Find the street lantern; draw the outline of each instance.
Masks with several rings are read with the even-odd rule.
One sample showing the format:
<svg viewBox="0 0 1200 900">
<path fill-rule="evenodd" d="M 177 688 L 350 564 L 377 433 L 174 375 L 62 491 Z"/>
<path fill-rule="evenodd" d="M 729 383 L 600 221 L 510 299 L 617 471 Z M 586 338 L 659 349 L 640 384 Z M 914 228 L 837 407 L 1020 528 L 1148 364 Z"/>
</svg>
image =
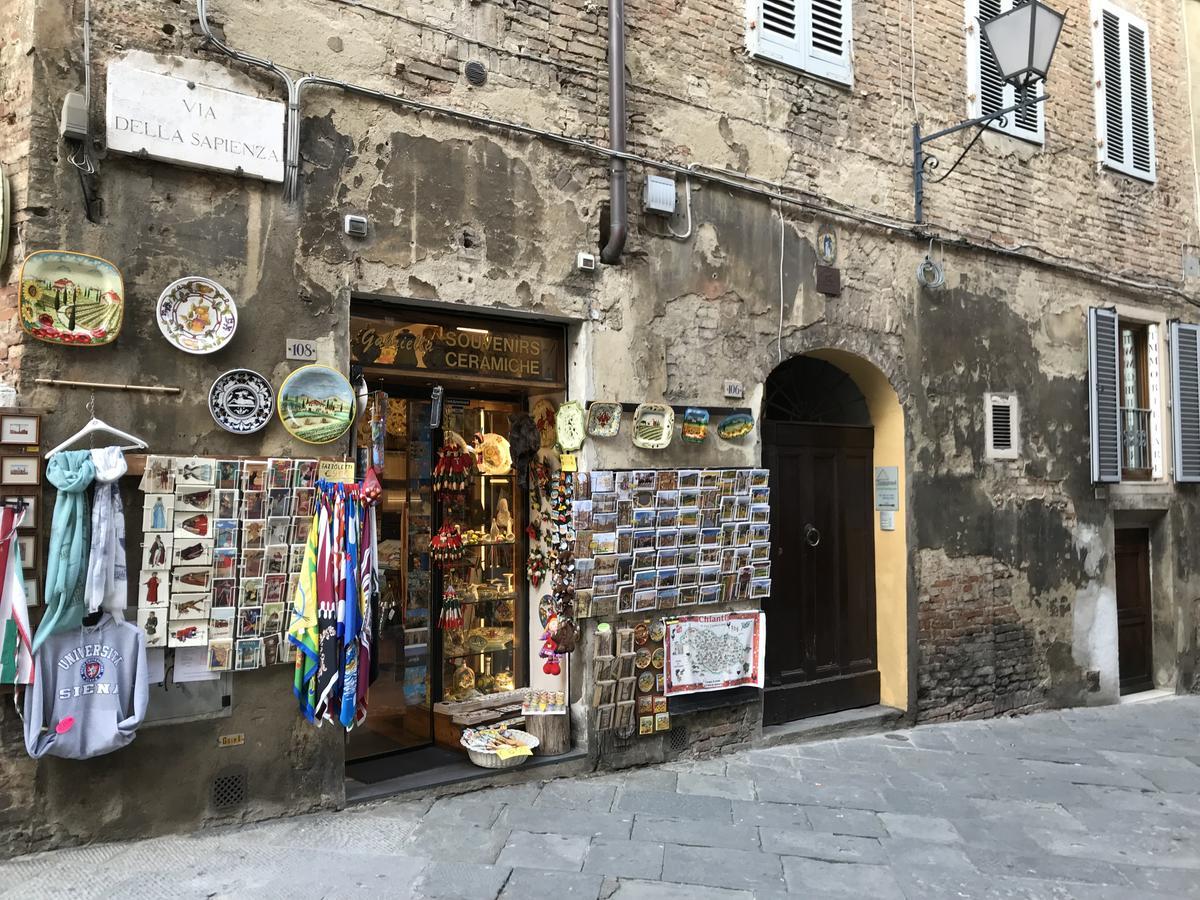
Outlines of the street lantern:
<svg viewBox="0 0 1200 900">
<path fill-rule="evenodd" d="M 1019 92 L 1023 92 L 1036 82 L 1045 79 L 1062 26 L 1064 16 L 1038 0 L 1029 0 L 994 18 L 981 24 L 982 34 L 997 64 L 1002 80 L 1014 86 Z"/>
<path fill-rule="evenodd" d="M 1031 109 L 1047 100 L 1046 93 L 1029 90 L 1039 81 L 1045 80 L 1064 21 L 1064 15 L 1048 7 L 1040 0 L 1029 0 L 980 25 L 983 37 L 995 61 L 1002 80 L 1016 89 L 1018 100 L 1015 104 L 923 136 L 918 121 L 913 124 L 914 223 L 923 224 L 923 204 L 926 177 L 939 168 L 939 158 L 923 149 L 927 143 L 969 128 L 976 128 L 976 133 L 952 165 L 943 173 L 928 180 L 935 184 L 952 174 L 991 123 L 1005 123 L 1008 116 Z"/>
</svg>

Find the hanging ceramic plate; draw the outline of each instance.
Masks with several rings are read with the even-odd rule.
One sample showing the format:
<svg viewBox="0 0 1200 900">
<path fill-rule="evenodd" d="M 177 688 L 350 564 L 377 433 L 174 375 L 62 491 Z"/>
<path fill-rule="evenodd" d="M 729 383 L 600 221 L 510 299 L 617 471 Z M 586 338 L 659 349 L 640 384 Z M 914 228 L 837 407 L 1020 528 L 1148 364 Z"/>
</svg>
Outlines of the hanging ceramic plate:
<svg viewBox="0 0 1200 900">
<path fill-rule="evenodd" d="M 274 393 L 270 382 L 259 373 L 246 369 L 233 369 L 222 374 L 212 384 L 209 395 L 209 409 L 215 421 L 224 429 L 236 434 L 249 434 L 261 430 L 270 419 L 274 409 Z"/>
<path fill-rule="evenodd" d="M 189 276 L 173 282 L 160 294 L 156 309 L 158 325 L 165 338 L 175 347 L 191 354 L 209 354 L 224 347 L 234 335 L 238 322 L 236 305 L 227 291 L 213 280 L 197 276 Z"/>
<path fill-rule="evenodd" d="M 543 398 L 534 403 L 531 414 L 540 435 L 540 444 L 543 449 L 555 447 L 556 441 L 556 408 L 553 402 L 548 399 Z"/>
<path fill-rule="evenodd" d="M 590 437 L 601 438 L 608 438 L 615 437 L 620 430 L 622 410 L 621 404 L 606 402 L 593 402 L 588 408 L 587 433 Z"/>
<path fill-rule="evenodd" d="M 53 250 L 32 252 L 24 261 L 20 275 L 20 317 L 22 330 L 37 339 L 56 344 L 79 346 L 100 346 L 114 341 L 123 321 L 124 289 L 121 273 L 113 263 L 100 258 L 74 252 Z"/>
<path fill-rule="evenodd" d="M 748 435 L 754 427 L 753 417 L 747 413 L 734 413 L 724 418 L 717 429 L 719 438 L 726 440 L 734 440 Z"/>
<path fill-rule="evenodd" d="M 322 444 L 333 442 L 343 436 L 351 426 L 356 406 L 355 393 L 346 378 L 336 371 L 326 366 L 308 365 L 291 372 L 278 392 L 277 413 L 286 430 L 295 437 L 307 443 Z"/>
<path fill-rule="evenodd" d="M 0 269 L 6 262 L 9 245 L 9 231 L 11 224 L 11 195 L 7 175 L 2 165 L 0 165 Z"/>
<path fill-rule="evenodd" d="M 495 476 L 506 475 L 511 471 L 512 463 L 510 445 L 506 438 L 496 433 L 489 433 L 484 435 L 482 440 L 474 449 L 477 460 L 477 467 L 482 474 Z"/>
<path fill-rule="evenodd" d="M 673 437 L 674 413 L 671 407 L 663 404 L 652 404 L 642 403 L 636 409 L 634 415 L 634 428 L 633 445 L 645 449 L 664 449 L 669 445 Z"/>
<path fill-rule="evenodd" d="M 700 408 L 692 408 L 688 407 L 685 411 L 681 429 L 681 439 L 686 442 L 693 443 L 703 443 L 707 436 L 710 416 L 707 410 Z"/>
<path fill-rule="evenodd" d="M 585 434 L 585 417 L 583 408 L 577 401 L 568 401 L 559 407 L 556 416 L 556 424 L 557 442 L 562 451 L 566 453 L 572 453 L 580 449 L 583 443 Z"/>
</svg>

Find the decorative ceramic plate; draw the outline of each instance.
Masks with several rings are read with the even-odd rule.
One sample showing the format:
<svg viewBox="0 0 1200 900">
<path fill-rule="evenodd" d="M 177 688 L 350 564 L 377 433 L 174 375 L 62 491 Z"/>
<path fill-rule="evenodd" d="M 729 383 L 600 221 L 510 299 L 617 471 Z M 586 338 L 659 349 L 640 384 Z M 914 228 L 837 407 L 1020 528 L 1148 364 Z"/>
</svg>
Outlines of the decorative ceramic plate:
<svg viewBox="0 0 1200 900">
<path fill-rule="evenodd" d="M 619 403 L 601 402 L 593 402 L 588 408 L 587 434 L 592 437 L 599 438 L 609 438 L 614 437 L 619 433 L 621 422 L 622 408 Z"/>
<path fill-rule="evenodd" d="M 301 441 L 314 444 L 330 443 L 342 437 L 351 427 L 356 406 L 355 392 L 345 377 L 329 367 L 318 365 L 306 365 L 292 372 L 278 391 L 277 413 L 286 430 Z"/>
<path fill-rule="evenodd" d="M 753 417 L 747 413 L 734 413 L 724 418 L 718 427 L 718 436 L 725 440 L 734 440 L 745 436 L 753 430 L 754 424 Z"/>
<path fill-rule="evenodd" d="M 568 401 L 559 407 L 556 417 L 556 428 L 558 444 L 564 453 L 572 453 L 580 449 L 583 443 L 585 434 L 585 419 L 583 407 L 577 401 Z"/>
<path fill-rule="evenodd" d="M 671 407 L 663 404 L 652 404 L 642 403 L 636 409 L 634 415 L 634 428 L 633 445 L 645 449 L 664 449 L 669 445 L 673 437 L 674 413 Z"/>
<path fill-rule="evenodd" d="M 160 294 L 156 309 L 158 325 L 165 338 L 175 347 L 191 354 L 209 354 L 224 347 L 234 335 L 238 322 L 236 305 L 227 291 L 213 280 L 197 276 L 189 276 L 173 282 Z"/>
<path fill-rule="evenodd" d="M 540 435 L 541 448 L 552 448 L 556 443 L 556 408 L 553 402 L 544 398 L 534 402 L 531 414 Z"/>
<path fill-rule="evenodd" d="M 707 410 L 700 408 L 693 408 L 689 407 L 685 411 L 681 429 L 681 439 L 686 442 L 693 443 L 703 443 L 707 437 L 710 416 Z"/>
<path fill-rule="evenodd" d="M 209 395 L 209 409 L 215 421 L 224 429 L 236 434 L 249 434 L 261 430 L 271 418 L 274 408 L 274 391 L 269 381 L 259 373 L 246 369 L 233 369 L 222 374 L 213 382 Z"/>
<path fill-rule="evenodd" d="M 2 165 L 0 165 L 0 268 L 6 262 L 9 245 L 9 231 L 11 223 L 11 193 L 9 188 L 7 175 Z"/>
<path fill-rule="evenodd" d="M 35 251 L 25 259 L 20 272 L 20 317 L 22 329 L 33 337 L 49 343 L 78 346 L 100 346 L 112 342 L 120 331 L 124 308 L 124 287 L 121 273 L 112 262 L 72 251 Z"/>
<path fill-rule="evenodd" d="M 477 460 L 477 467 L 482 474 L 496 476 L 506 475 L 511 471 L 512 465 L 511 451 L 508 440 L 501 435 L 494 433 L 486 433 L 474 449 Z"/>
</svg>

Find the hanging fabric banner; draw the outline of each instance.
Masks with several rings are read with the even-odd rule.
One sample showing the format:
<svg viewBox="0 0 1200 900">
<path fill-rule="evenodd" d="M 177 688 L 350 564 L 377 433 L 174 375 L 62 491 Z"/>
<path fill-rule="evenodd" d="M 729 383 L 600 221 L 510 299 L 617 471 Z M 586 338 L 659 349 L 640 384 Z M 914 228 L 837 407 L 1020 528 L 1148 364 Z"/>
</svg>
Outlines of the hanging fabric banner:
<svg viewBox="0 0 1200 900">
<path fill-rule="evenodd" d="M 742 686 L 764 687 L 765 635 L 765 612 L 752 611 L 706 615 L 686 616 L 668 621 L 665 635 L 666 671 L 666 696 L 721 690 Z"/>
</svg>

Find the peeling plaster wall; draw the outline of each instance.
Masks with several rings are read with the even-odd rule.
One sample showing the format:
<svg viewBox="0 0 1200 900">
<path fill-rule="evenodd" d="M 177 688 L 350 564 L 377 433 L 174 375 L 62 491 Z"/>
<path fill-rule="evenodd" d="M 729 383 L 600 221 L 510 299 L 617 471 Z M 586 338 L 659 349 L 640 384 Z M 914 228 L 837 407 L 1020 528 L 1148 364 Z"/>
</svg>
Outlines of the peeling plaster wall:
<svg viewBox="0 0 1200 900">
<path fill-rule="evenodd" d="M 17 197 L 21 252 L 64 246 L 116 260 L 126 276 L 129 312 L 121 339 L 108 348 L 67 350 L 9 338 L 3 370 L 25 403 L 52 408 L 44 440 L 55 443 L 80 426 L 85 396 L 34 385 L 36 376 L 180 385 L 179 398 L 101 393 L 96 405 L 103 418 L 138 429 L 158 452 L 302 453 L 276 423 L 249 440 L 222 433 L 206 411 L 207 386 L 224 369 L 251 365 L 279 383 L 294 366 L 283 359 L 282 337 L 317 339 L 326 364 L 345 367 L 350 293 L 434 300 L 481 309 L 518 308 L 572 320 L 571 393 L 575 398 L 719 404 L 723 379 L 740 379 L 757 414 L 765 378 L 781 359 L 823 347 L 858 355 L 885 374 L 905 413 L 909 715 L 928 721 L 1113 700 L 1117 674 L 1111 555 L 1115 506 L 1156 509 L 1165 530 L 1153 547 L 1160 679 L 1196 689 L 1200 548 L 1186 538 L 1200 523 L 1196 488 L 1167 485 L 1148 496 L 1095 490 L 1088 477 L 1085 309 L 1113 303 L 1197 322 L 1197 310 L 1174 295 L 1127 291 L 992 252 L 934 245 L 949 280 L 941 291 L 919 289 L 912 274 L 929 246 L 869 225 L 855 225 L 695 181 L 690 240 L 662 238 L 664 223 L 637 215 L 643 172 L 631 167 L 632 234 L 622 266 L 578 273 L 575 253 L 597 250 L 608 192 L 603 160 L 542 141 L 406 111 L 323 87 L 304 94 L 299 203 L 283 204 L 278 186 L 112 155 L 101 160 L 102 224 L 83 222 L 75 171 L 65 164 L 53 121 L 65 93 L 81 85 L 80 2 L 26 1 L 35 38 L 3 47 L 5 99 L 30 129 L 29 155 L 7 137 L 30 178 Z M 823 197 L 903 217 L 910 213 L 909 11 L 857 3 L 855 88 L 839 88 L 745 57 L 741 4 L 629 2 L 630 147 L 679 162 L 737 167 Z M 212 19 L 230 43 L 247 52 L 424 100 L 603 141 L 606 137 L 604 7 L 588 2 L 379 2 L 377 11 L 321 0 L 218 0 Z M 929 191 L 929 218 L 999 245 L 1033 244 L 1091 266 L 1179 281 L 1178 247 L 1196 236 L 1179 8 L 1165 0 L 1134 3 L 1152 29 L 1159 183 L 1153 187 L 1097 170 L 1093 161 L 1087 4 L 1073 0 L 1056 64 L 1051 137 L 1044 153 L 989 134 L 954 178 Z M 221 820 L 206 809 L 207 779 L 231 764 L 248 768 L 252 819 L 343 802 L 342 747 L 337 735 L 299 722 L 283 669 L 235 677 L 231 718 L 149 730 L 119 755 L 81 765 L 26 760 L 12 713 L 0 719 L 0 846 L 9 851 L 183 829 Z M 94 0 L 93 103 L 100 124 L 106 62 L 132 50 L 207 62 L 250 93 L 281 100 L 279 81 L 203 47 L 188 2 Z M 230 349 L 202 359 L 173 352 L 158 335 L 150 308 L 165 284 L 189 272 L 212 276 L 233 290 L 242 317 Z M 962 9 L 917 5 L 917 103 L 928 130 L 957 120 L 964 111 Z M 753 465 L 762 458 L 756 434 L 745 441 L 648 453 L 620 441 L 584 445 L 589 467 Z M 1016 462 L 985 461 L 983 393 L 1013 390 L 1021 400 L 1022 455 Z M 750 739 L 757 730 L 756 706 L 697 718 L 695 753 Z M 843 293 L 834 298 L 816 292 L 813 242 L 820 224 L 836 228 Z M 371 220 L 365 241 L 344 237 L 340 218 L 353 211 Z M 657 740 L 604 760 L 629 762 L 668 754 Z M 486 63 L 488 85 L 472 89 L 461 75 L 467 59 Z M 245 747 L 216 750 L 217 734 L 245 731 Z M 15 266 L 0 269 L 11 323 Z M 463 41 L 405 19 L 472 35 Z"/>
</svg>

